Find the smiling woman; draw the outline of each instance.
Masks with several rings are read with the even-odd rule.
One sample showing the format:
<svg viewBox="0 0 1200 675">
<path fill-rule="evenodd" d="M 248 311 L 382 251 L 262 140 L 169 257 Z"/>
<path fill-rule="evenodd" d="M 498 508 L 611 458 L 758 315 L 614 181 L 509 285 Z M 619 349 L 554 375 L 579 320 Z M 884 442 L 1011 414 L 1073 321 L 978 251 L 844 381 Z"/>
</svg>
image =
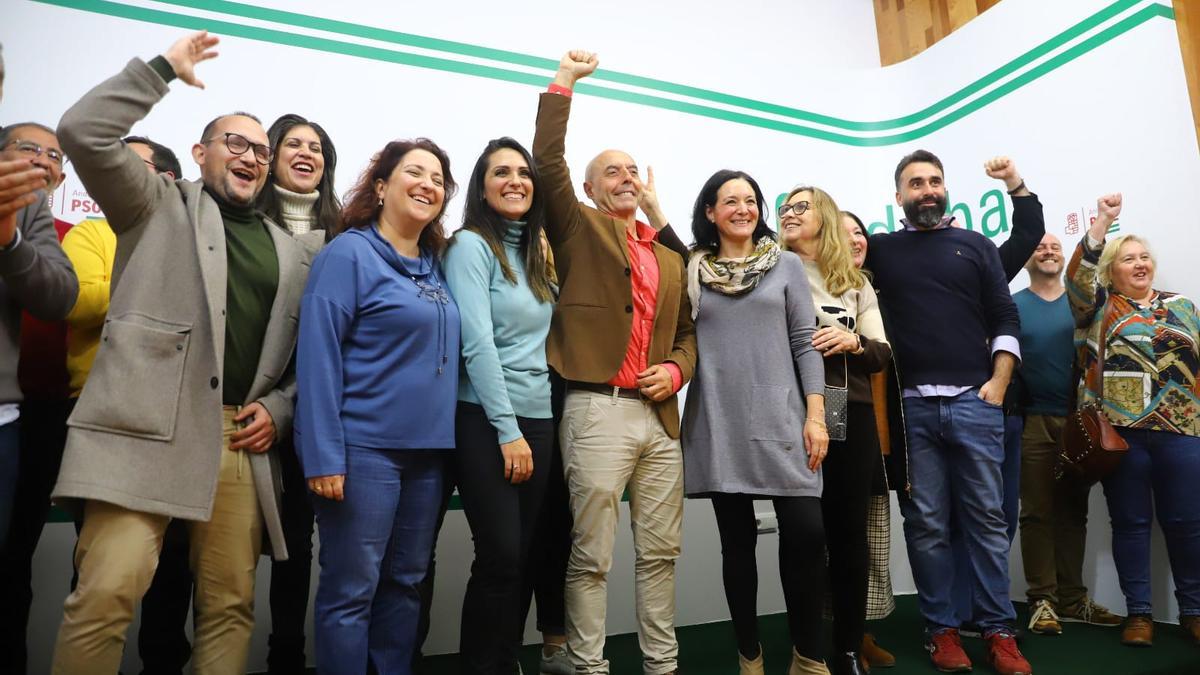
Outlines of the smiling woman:
<svg viewBox="0 0 1200 675">
<path fill-rule="evenodd" d="M 1122 210 L 1122 195 L 1114 193 L 1098 199 L 1097 218 L 1075 250 L 1067 269 L 1068 296 L 1077 325 L 1085 328 L 1087 337 L 1080 352 L 1078 402 L 1081 406 L 1101 399 L 1103 411 L 1130 447 L 1114 471 L 1102 481 L 1111 519 L 1113 556 L 1129 615 L 1121 639 L 1127 645 L 1148 646 L 1152 643 L 1150 542 L 1152 521 L 1156 512 L 1165 538 L 1180 611 L 1180 621 L 1194 641 L 1200 642 L 1200 497 L 1194 488 L 1200 480 L 1200 314 L 1191 298 L 1154 288 L 1155 261 L 1144 239 L 1130 234 L 1105 243 L 1105 235 Z M 1101 343 L 1105 347 L 1100 368 L 1095 368 Z"/>
<path fill-rule="evenodd" d="M 417 587 L 430 560 L 442 491 L 444 455 L 454 447 L 454 415 L 457 396 L 460 312 L 447 290 L 440 255 L 445 246 L 442 223 L 446 202 L 456 191 L 446 153 L 429 139 L 390 142 L 372 161 L 350 193 L 336 236 L 315 259 L 301 306 L 297 366 L 296 445 L 319 525 L 322 553 L 315 607 L 316 664 L 319 672 L 354 675 L 368 671 L 368 661 L 380 673 L 407 672 L 414 649 L 420 603 Z M 303 162 L 304 149 L 299 147 L 289 168 Z"/>
<path fill-rule="evenodd" d="M 272 220 L 298 235 L 314 229 L 324 230 L 328 234 L 335 228 L 342 208 L 334 186 L 337 155 L 334 144 L 322 126 L 296 114 L 284 114 L 273 123 L 267 133 L 274 157 L 265 187 L 259 195 L 258 208 Z"/>
</svg>

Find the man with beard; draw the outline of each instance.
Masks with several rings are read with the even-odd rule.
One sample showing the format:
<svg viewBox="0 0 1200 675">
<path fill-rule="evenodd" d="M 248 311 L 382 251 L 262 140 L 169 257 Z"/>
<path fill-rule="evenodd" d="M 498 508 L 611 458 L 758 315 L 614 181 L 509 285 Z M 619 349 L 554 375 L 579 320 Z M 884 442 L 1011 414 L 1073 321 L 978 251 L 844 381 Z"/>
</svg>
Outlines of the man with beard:
<svg viewBox="0 0 1200 675">
<path fill-rule="evenodd" d="M 905 212 L 904 230 L 871 237 L 865 266 L 872 270 L 893 348 L 902 393 L 907 447 L 907 486 L 900 500 L 910 561 L 926 626 L 927 644 L 934 666 L 942 672 L 970 671 L 972 664 L 962 649 L 952 591 L 955 563 L 948 530 L 952 514 L 962 527 L 975 575 L 974 614 L 987 642 L 990 663 L 1002 675 L 1029 674 L 1032 669 L 1016 645 L 1012 624 L 1016 616 L 1009 598 L 1008 539 L 1002 505 L 1004 442 L 1003 399 L 1019 356 L 1020 325 L 997 248 L 983 235 L 953 226 L 953 217 L 946 215 L 947 200 L 942 163 L 935 155 L 921 149 L 903 158 L 895 170 L 896 200 Z M 1014 203 L 1014 221 L 1023 210 L 1040 209 L 1036 197 L 1029 193 L 1011 161 L 1001 158 L 988 162 L 988 174 L 1004 180 Z"/>
<path fill-rule="evenodd" d="M 1029 630 L 1041 634 L 1061 634 L 1060 620 L 1107 626 L 1119 626 L 1122 619 L 1088 598 L 1082 572 L 1085 547 L 1089 486 L 1073 481 L 1056 482 L 1054 475 L 1055 458 L 1061 443 L 1073 383 L 1074 323 L 1062 278 L 1065 263 L 1061 243 L 1054 234 L 1046 234 L 1025 266 L 1030 278 L 1030 286 L 1012 296 L 1021 316 L 1021 346 L 1023 365 L 1018 382 L 1023 391 L 1025 423 L 1022 439 L 1020 532 L 1030 614 Z"/>
<path fill-rule="evenodd" d="M 91 90 L 63 116 L 58 134 L 88 192 L 102 208 L 117 239 L 109 307 L 96 358 L 70 420 L 66 451 L 53 497 L 84 517 L 75 555 L 80 581 L 66 601 L 52 666 L 54 674 L 116 673 L 134 608 L 151 583 L 169 521 L 188 521 L 190 558 L 195 580 L 195 673 L 244 673 L 253 623 L 254 575 L 265 525 L 275 557 L 285 557 L 270 451 L 278 438 L 290 432 L 295 386 L 289 362 L 295 343 L 298 308 L 309 265 L 305 247 L 254 211 L 255 198 L 265 184 L 272 151 L 260 121 L 244 112 L 220 116 L 205 127 L 191 153 L 202 174 L 198 183 L 149 172 L 143 158 L 120 139 L 166 95 L 172 79 L 201 87 L 194 66 L 216 56 L 217 39 L 202 31 L 183 38 L 149 63 L 134 59 L 118 74 Z"/>
</svg>

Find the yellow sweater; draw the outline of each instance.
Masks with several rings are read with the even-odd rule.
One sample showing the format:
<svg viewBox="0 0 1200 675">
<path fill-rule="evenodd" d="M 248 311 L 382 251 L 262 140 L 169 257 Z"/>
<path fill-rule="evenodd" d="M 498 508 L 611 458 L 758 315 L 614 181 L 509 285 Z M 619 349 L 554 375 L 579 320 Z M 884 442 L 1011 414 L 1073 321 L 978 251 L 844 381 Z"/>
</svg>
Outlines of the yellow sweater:
<svg viewBox="0 0 1200 675">
<path fill-rule="evenodd" d="M 71 397 L 78 397 L 86 381 L 95 358 L 110 299 L 110 284 L 117 242 L 115 235 L 105 219 L 88 219 L 74 226 L 64 237 L 62 245 L 75 270 L 79 280 L 79 295 L 74 307 L 68 316 L 67 361 Z"/>
</svg>

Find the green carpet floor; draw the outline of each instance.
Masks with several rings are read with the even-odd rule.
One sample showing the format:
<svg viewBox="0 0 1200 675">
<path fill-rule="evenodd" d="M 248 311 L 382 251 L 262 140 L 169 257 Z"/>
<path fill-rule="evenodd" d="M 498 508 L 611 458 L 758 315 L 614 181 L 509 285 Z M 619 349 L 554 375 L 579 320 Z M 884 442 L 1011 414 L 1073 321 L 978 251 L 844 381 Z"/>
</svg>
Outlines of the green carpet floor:
<svg viewBox="0 0 1200 675">
<path fill-rule="evenodd" d="M 1101 628 L 1077 624 L 1065 624 L 1063 635 L 1051 637 L 1027 634 L 1021 639 L 1021 649 L 1039 675 L 1200 675 L 1200 647 L 1187 640 L 1181 628 L 1171 624 L 1156 624 L 1154 646 L 1150 648 L 1132 648 L 1119 644 L 1119 628 Z M 894 668 L 874 670 L 877 675 L 928 675 L 934 672 L 923 648 L 920 619 L 915 596 L 897 597 L 897 609 L 889 618 L 867 624 L 880 643 L 896 655 L 898 662 Z M 731 626 L 726 622 L 679 628 L 677 632 L 680 643 L 680 672 L 684 675 L 737 675 L 737 662 Z M 790 657 L 785 617 L 780 614 L 759 617 L 768 675 L 785 675 Z M 635 634 L 610 636 L 607 642 L 607 654 L 613 675 L 641 675 L 641 659 Z M 982 639 L 964 639 L 966 651 L 975 664 L 975 673 L 991 673 Z M 457 655 L 430 657 L 426 675 L 458 675 Z M 522 649 L 521 661 L 525 674 L 537 674 L 538 646 Z M 1021 620 L 1028 620 L 1021 607 Z"/>
</svg>

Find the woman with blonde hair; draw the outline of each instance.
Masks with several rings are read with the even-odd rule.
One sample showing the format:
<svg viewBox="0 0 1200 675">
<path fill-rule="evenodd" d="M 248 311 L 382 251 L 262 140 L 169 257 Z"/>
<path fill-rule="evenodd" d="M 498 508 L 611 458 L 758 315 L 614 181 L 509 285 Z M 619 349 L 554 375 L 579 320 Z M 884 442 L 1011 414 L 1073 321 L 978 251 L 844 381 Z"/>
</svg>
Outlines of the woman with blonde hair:
<svg viewBox="0 0 1200 675">
<path fill-rule="evenodd" d="M 863 643 L 869 566 L 867 524 L 871 492 L 880 453 L 869 374 L 881 371 L 892 358 L 874 290 L 853 260 L 850 244 L 837 204 L 824 190 L 804 185 L 791 191 L 779 209 L 781 243 L 802 258 L 813 297 L 818 328 L 812 339 L 813 347 L 824 357 L 827 419 L 830 439 L 822 498 L 834 619 L 833 674 L 863 674 L 859 651 Z"/>
<path fill-rule="evenodd" d="M 1113 558 L 1128 611 L 1121 642 L 1133 646 L 1150 646 L 1153 638 L 1150 541 L 1155 511 L 1164 535 L 1180 613 L 1180 623 L 1194 642 L 1200 643 L 1200 493 L 1195 488 L 1200 481 L 1200 317 L 1195 303 L 1187 297 L 1153 288 L 1156 263 L 1144 239 L 1130 234 L 1105 243 L 1105 234 L 1122 210 L 1120 193 L 1099 198 L 1097 218 L 1076 249 L 1067 267 L 1067 292 L 1077 328 L 1087 332 L 1078 358 L 1083 377 L 1077 392 L 1080 406 L 1102 398 L 1102 410 L 1130 447 L 1113 473 L 1102 480 L 1111 520 Z M 1100 382 L 1093 371 L 1101 345 L 1103 350 Z"/>
</svg>

